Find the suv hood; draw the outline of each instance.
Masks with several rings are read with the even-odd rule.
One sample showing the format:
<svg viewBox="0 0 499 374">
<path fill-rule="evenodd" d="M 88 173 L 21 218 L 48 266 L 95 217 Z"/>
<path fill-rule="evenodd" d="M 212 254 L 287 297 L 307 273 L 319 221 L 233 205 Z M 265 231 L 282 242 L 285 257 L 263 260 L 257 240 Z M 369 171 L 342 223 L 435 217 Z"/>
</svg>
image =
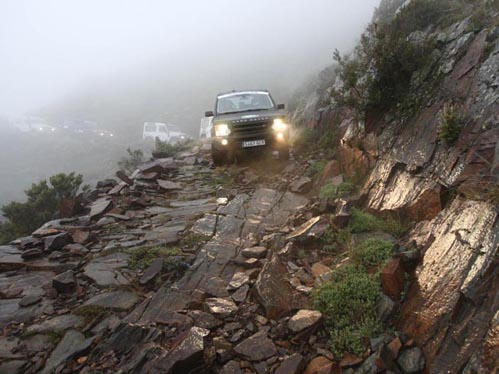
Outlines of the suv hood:
<svg viewBox="0 0 499 374">
<path fill-rule="evenodd" d="M 274 110 L 270 110 L 250 111 L 244 112 L 232 113 L 216 115 L 213 120 L 213 123 L 232 122 L 242 120 L 249 122 L 274 119 L 280 117 L 284 117 L 285 115 L 284 111 L 280 110 Z"/>
</svg>

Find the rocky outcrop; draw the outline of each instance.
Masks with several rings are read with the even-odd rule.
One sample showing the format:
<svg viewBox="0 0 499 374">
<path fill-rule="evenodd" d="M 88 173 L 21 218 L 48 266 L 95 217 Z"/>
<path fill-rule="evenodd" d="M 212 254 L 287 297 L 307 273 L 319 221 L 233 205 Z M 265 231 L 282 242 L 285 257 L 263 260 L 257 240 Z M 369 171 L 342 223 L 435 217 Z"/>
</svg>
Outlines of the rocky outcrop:
<svg viewBox="0 0 499 374">
<path fill-rule="evenodd" d="M 496 205 L 499 180 L 499 128 L 496 121 L 499 108 L 499 86 L 496 73 L 499 69 L 499 40 L 496 26 L 476 31 L 471 18 L 465 18 L 444 29 L 434 25 L 410 35 L 408 40 L 417 43 L 436 41 L 429 68 L 412 76 L 410 97 L 422 104 L 407 115 L 398 108 L 386 113 L 368 113 L 364 121 L 360 121 L 343 107 L 330 105 L 318 111 L 319 122 L 309 122 L 311 127 L 332 128 L 340 135 L 341 143 L 332 163 L 338 163 L 341 173 L 354 180 L 367 174 L 360 202 L 371 211 L 420 223 L 403 241 L 414 251 L 414 260 L 402 257 L 385 268 L 382 277 L 384 292 L 397 299 L 402 295 L 403 269 L 410 271 L 413 279 L 408 293 L 403 300 L 399 327 L 414 337 L 423 350 L 429 372 L 496 372 L 499 352 L 497 341 L 497 312 L 499 296 L 497 289 L 497 257 L 499 230 Z M 453 145 L 440 139 L 442 110 L 451 104 L 462 126 L 459 137 Z M 391 19 L 403 2 L 384 1 L 376 17 Z M 398 366 L 405 366 L 410 362 L 417 372 L 424 366 L 406 352 Z M 430 90 L 422 89 L 424 81 Z M 421 261 L 413 273 L 419 257 Z"/>
<path fill-rule="evenodd" d="M 499 222 L 497 208 L 489 204 L 457 199 L 432 221 L 421 223 L 411 235 L 425 251 L 422 263 L 417 269 L 417 280 L 410 289 L 407 302 L 403 304 L 401 319 L 401 328 L 416 338 L 423 348 L 432 372 L 438 373 L 443 371 L 460 372 L 467 366 L 478 372 L 493 372 L 492 367 L 487 366 L 491 359 L 499 353 L 499 347 L 491 349 L 487 344 L 486 337 L 494 334 L 494 321 L 499 305 L 497 294 L 499 278 L 497 271 L 497 259 L 499 243 Z"/>
<path fill-rule="evenodd" d="M 446 204 L 445 192 L 450 189 L 457 189 L 468 192 L 474 191 L 477 196 L 492 176 L 497 177 L 497 143 L 499 136 L 499 127 L 491 125 L 496 112 L 499 108 L 499 93 L 491 80 L 490 69 L 498 70 L 499 41 L 495 40 L 493 50 L 484 58 L 488 32 L 487 29 L 478 34 L 466 33 L 466 20 L 450 28 L 455 32 L 444 33 L 442 37 L 446 44 L 440 58 L 441 64 L 446 64 L 452 61 L 452 69 L 446 76 L 442 84 L 442 94 L 431 98 L 431 105 L 406 123 L 392 122 L 378 137 L 381 157 L 372 173 L 365 190 L 368 206 L 379 211 L 402 211 L 415 220 L 433 219 Z M 458 113 L 466 122 L 459 140 L 455 146 L 449 147 L 438 140 L 439 128 L 438 112 L 449 102 L 463 102 Z"/>
</svg>

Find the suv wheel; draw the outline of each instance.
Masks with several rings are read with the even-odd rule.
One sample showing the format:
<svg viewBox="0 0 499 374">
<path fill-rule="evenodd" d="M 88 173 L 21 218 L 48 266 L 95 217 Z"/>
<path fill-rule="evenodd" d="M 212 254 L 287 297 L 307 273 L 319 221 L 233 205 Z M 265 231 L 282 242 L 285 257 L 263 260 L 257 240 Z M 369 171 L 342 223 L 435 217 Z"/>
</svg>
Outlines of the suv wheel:
<svg viewBox="0 0 499 374">
<path fill-rule="evenodd" d="M 216 166 L 221 166 L 228 162 L 227 152 L 223 152 L 212 149 L 212 153 L 211 151 L 213 162 Z"/>
</svg>

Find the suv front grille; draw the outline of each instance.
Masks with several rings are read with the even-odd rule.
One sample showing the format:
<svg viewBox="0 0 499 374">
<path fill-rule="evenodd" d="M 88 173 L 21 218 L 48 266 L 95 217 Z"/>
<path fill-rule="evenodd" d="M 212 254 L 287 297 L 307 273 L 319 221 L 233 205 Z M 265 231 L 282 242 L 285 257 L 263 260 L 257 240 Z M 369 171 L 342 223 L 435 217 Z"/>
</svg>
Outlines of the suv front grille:
<svg viewBox="0 0 499 374">
<path fill-rule="evenodd" d="M 254 122 L 252 123 L 233 123 L 231 131 L 232 137 L 236 140 L 255 140 L 259 139 L 268 138 L 272 132 L 272 128 L 270 122 Z"/>
</svg>

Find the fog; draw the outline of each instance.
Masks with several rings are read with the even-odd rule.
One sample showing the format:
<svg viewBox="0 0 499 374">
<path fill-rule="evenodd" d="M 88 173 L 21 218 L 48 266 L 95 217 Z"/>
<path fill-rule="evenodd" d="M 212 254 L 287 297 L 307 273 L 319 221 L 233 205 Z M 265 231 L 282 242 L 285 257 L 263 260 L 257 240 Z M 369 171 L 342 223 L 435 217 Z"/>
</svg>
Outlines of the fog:
<svg viewBox="0 0 499 374">
<path fill-rule="evenodd" d="M 43 117 L 50 125 L 59 126 L 64 120 L 83 119 L 97 122 L 99 128 L 113 131 L 118 137 L 111 146 L 122 151 L 140 139 L 143 121 L 175 122 L 192 136 L 197 136 L 200 117 L 213 106 L 214 98 L 218 92 L 231 89 L 262 88 L 271 90 L 278 101 L 285 103 L 294 90 L 307 78 L 332 62 L 332 55 L 335 48 L 345 51 L 352 49 L 380 0 L 289 0 L 285 2 L 274 0 L 186 0 L 182 1 L 156 0 L 2 0 L 0 4 L 0 117 L 15 118 L 29 114 Z M 59 171 L 76 171 L 97 178 L 102 170 L 86 164 L 84 151 L 72 164 L 71 147 L 78 147 L 72 143 L 64 155 L 56 157 L 50 154 L 61 148 L 61 137 L 47 138 L 40 142 L 36 160 L 32 159 L 31 143 L 22 141 L 22 137 L 2 132 L 3 144 L 9 143 L 9 152 L 0 153 L 1 158 L 9 158 L 9 167 L 0 165 L 2 179 L 9 179 L 9 187 L 0 189 L 0 204 L 18 196 L 30 183 Z M 105 156 L 108 170 L 116 161 L 116 154 Z M 1 120 L 0 128 L 6 128 L 9 121 Z M 17 148 L 17 141 L 24 143 Z"/>
</svg>

